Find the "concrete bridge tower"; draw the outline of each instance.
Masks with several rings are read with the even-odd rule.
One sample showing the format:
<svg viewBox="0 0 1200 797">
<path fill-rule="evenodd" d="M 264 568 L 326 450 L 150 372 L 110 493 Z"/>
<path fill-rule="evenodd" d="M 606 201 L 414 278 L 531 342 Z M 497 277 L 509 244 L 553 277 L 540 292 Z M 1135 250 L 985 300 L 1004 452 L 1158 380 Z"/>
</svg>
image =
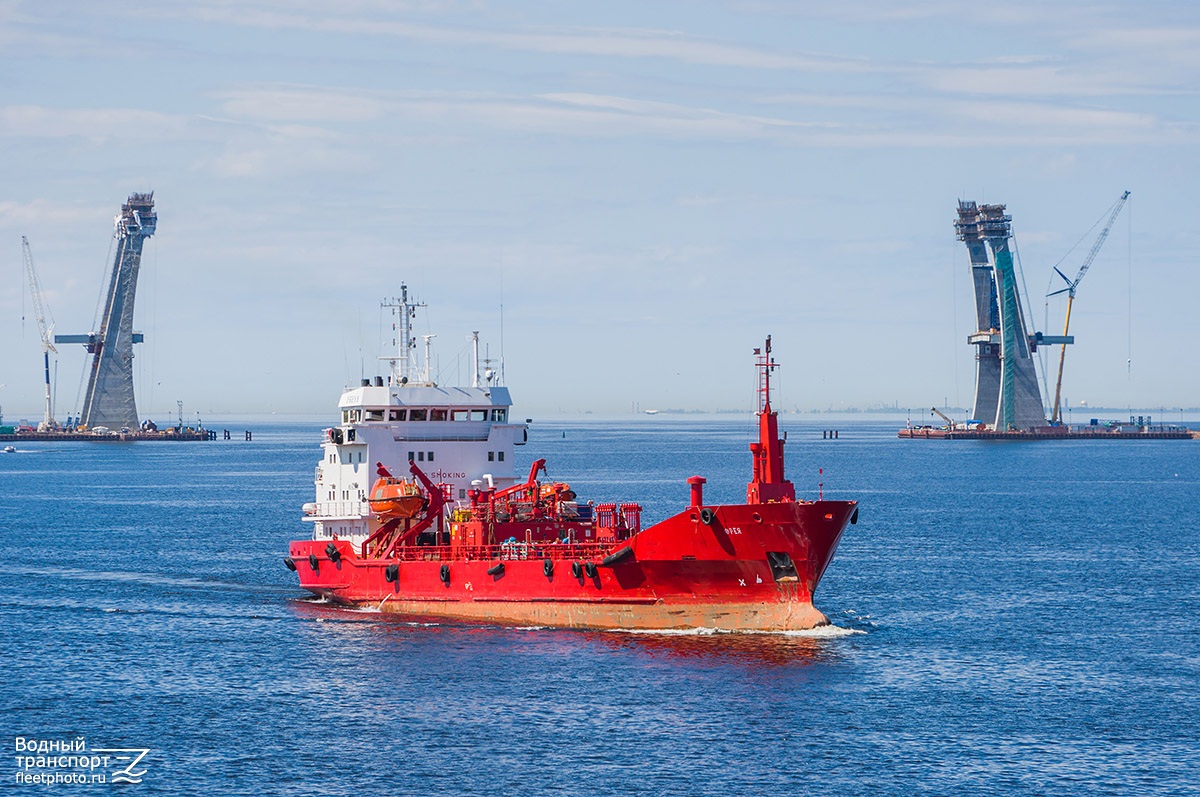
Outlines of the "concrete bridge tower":
<svg viewBox="0 0 1200 797">
<path fill-rule="evenodd" d="M 86 335 L 55 336 L 55 342 L 84 343 L 89 353 L 93 355 L 80 423 L 89 427 L 104 426 L 114 429 L 125 427 L 136 429 L 139 425 L 133 385 L 133 344 L 142 342 L 142 334 L 133 332 L 133 316 L 138 275 L 144 240 L 156 232 L 156 217 L 152 193 L 132 193 L 115 220 L 116 252 L 100 329 Z"/>
<path fill-rule="evenodd" d="M 968 337 L 968 343 L 977 347 L 977 379 L 973 417 L 1000 431 L 1029 429 L 1047 424 L 1037 379 L 1030 336 L 1023 315 L 1012 256 L 1008 243 L 1011 236 L 1011 216 L 1005 214 L 1005 205 L 981 205 L 960 201 L 955 226 L 959 239 L 966 243 L 971 261 L 977 316 L 977 331 Z"/>
</svg>

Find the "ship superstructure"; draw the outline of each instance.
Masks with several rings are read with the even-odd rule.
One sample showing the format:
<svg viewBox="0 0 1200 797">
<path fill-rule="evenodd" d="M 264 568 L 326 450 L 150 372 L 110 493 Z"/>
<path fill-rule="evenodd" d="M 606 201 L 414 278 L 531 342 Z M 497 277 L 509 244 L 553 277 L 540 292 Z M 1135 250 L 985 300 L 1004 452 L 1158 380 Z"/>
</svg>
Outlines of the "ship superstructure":
<svg viewBox="0 0 1200 797">
<path fill-rule="evenodd" d="M 379 463 L 396 472 L 408 472 L 409 463 L 416 463 L 450 500 L 466 500 L 468 489 L 484 487 L 507 487 L 515 483 L 513 451 L 527 439 L 527 425 L 510 422 L 511 401 L 508 389 L 499 384 L 499 372 L 487 367 L 481 374 L 477 332 L 473 334 L 472 375 L 469 385 L 449 387 L 437 384 L 431 369 L 431 336 L 426 335 L 424 365 L 417 362 L 413 320 L 423 305 L 410 298 L 407 286 L 401 285 L 401 295 L 382 304 L 393 312 L 394 354 L 383 359 L 390 364 L 389 375 L 361 379 L 359 385 L 345 388 L 338 403 L 339 424 L 325 430 L 321 461 L 315 471 L 315 501 L 304 505 L 305 519 L 314 523 L 314 539 L 344 539 L 361 542 L 370 534 L 368 496 Z"/>
</svg>

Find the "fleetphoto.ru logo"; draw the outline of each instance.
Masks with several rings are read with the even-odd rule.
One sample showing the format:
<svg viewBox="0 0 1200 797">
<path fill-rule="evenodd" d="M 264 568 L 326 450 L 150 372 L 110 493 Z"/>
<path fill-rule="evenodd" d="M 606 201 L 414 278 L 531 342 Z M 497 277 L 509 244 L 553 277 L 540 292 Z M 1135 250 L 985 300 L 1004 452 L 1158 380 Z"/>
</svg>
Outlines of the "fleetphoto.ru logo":
<svg viewBox="0 0 1200 797">
<path fill-rule="evenodd" d="M 48 740 L 17 736 L 15 740 L 16 784 L 49 784 L 62 783 L 71 784 L 140 783 L 147 770 L 142 761 L 151 750 L 143 748 L 88 747 L 84 737 L 61 740 Z"/>
</svg>

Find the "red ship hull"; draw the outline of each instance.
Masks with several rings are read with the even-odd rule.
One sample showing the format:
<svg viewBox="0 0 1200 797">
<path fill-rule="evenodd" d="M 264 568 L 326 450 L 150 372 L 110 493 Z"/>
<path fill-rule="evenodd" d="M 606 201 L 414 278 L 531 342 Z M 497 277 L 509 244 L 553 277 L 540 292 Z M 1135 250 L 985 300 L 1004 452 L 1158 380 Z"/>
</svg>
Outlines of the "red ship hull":
<svg viewBox="0 0 1200 797">
<path fill-rule="evenodd" d="M 747 631 L 807 630 L 830 622 L 812 603 L 812 596 L 846 526 L 856 520 L 857 501 L 782 502 L 692 508 L 623 539 L 577 544 L 554 543 L 542 531 L 570 524 L 545 522 L 530 535 L 530 522 L 503 524 L 494 528 L 495 539 L 519 531 L 529 542 L 494 545 L 403 546 L 388 558 L 370 558 L 346 541 L 293 541 L 289 552 L 303 588 L 338 603 L 409 615 L 515 624 L 590 628 L 657 629 L 707 628 Z"/>
</svg>

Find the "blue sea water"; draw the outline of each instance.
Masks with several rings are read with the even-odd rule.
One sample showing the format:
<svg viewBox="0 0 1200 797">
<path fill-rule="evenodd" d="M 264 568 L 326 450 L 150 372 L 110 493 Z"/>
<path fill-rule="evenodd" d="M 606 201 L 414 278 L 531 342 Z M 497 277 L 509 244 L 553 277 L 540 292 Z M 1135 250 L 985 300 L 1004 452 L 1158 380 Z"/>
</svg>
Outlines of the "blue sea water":
<svg viewBox="0 0 1200 797">
<path fill-rule="evenodd" d="M 763 635 L 621 633 L 425 624 L 308 601 L 280 560 L 289 539 L 308 536 L 298 506 L 311 498 L 319 425 L 259 426 L 253 439 L 191 444 L 20 444 L 17 454 L 0 456 L 2 650 L 0 785 L 15 794 L 99 793 L 113 785 L 25 784 L 17 740 L 86 740 L 86 748 L 145 748 L 140 784 L 122 786 L 134 794 L 487 795 L 970 794 L 1195 794 L 1200 780 L 1200 444 L 1189 441 L 1020 443 L 900 441 L 893 424 L 841 423 L 839 440 L 821 440 L 821 426 L 785 417 L 789 474 L 802 494 L 860 500 L 862 521 L 849 529 L 815 598 L 836 627 L 809 634 Z M 593 500 L 639 500 L 651 521 L 674 512 L 687 501 L 687 476 L 706 475 L 708 502 L 741 500 L 749 473 L 749 422 L 660 418 L 535 424 L 519 465 L 546 455 L 551 475 Z"/>
</svg>

